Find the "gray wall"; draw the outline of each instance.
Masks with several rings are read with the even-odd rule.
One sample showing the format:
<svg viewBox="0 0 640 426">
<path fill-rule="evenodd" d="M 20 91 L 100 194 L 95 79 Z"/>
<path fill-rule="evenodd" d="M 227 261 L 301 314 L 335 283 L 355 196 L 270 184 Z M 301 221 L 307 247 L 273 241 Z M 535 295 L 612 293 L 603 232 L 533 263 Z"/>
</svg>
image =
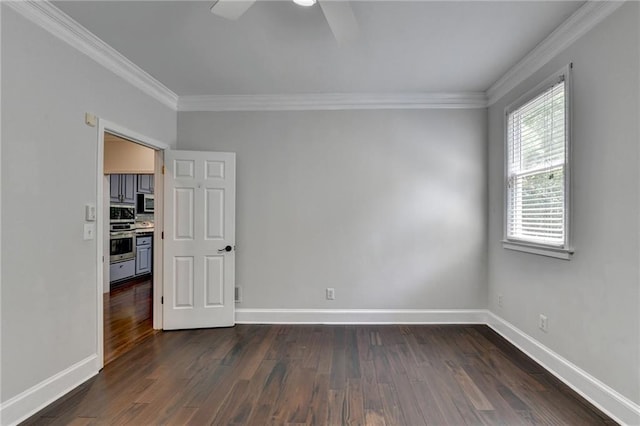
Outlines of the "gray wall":
<svg viewBox="0 0 640 426">
<path fill-rule="evenodd" d="M 640 404 L 640 381 L 639 204 L 639 82 L 638 2 L 629 2 L 489 109 L 489 306 L 492 311 L 635 402 Z M 573 120 L 573 232 L 576 252 L 572 260 L 566 261 L 506 250 L 501 247 L 503 212 L 503 116 L 505 106 L 550 74 L 570 62 L 574 64 L 573 77 L 574 99 Z M 549 330 L 546 334 L 537 328 L 538 315 L 542 313 L 548 316 Z M 504 296 L 504 307 L 497 307 L 498 293 Z"/>
<path fill-rule="evenodd" d="M 237 282 L 244 290 L 243 308 L 486 308 L 486 110 L 421 110 L 289 112 L 178 113 L 178 149 L 230 151 L 237 152 Z M 336 301 L 325 301 L 325 287 L 336 288 Z"/>
<path fill-rule="evenodd" d="M 3 402 L 96 352 L 96 241 L 83 241 L 84 204 L 96 202 L 96 165 L 97 129 L 84 126 L 84 112 L 91 112 L 138 132 L 175 145 L 176 129 L 176 113 L 148 97 L 91 60 L 3 5 L 2 16 L 2 307 L 1 397 Z"/>
</svg>

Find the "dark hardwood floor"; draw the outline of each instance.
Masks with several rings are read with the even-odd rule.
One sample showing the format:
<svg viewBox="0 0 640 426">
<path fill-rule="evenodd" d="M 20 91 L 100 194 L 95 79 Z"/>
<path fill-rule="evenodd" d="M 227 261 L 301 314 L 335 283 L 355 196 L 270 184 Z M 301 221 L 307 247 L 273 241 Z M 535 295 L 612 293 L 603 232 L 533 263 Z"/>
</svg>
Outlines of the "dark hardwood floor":
<svg viewBox="0 0 640 426">
<path fill-rule="evenodd" d="M 486 326 L 277 326 L 239 325 L 233 328 L 167 332 L 154 334 L 108 365 L 100 374 L 26 421 L 25 425 L 46 424 L 217 425 L 236 424 L 341 425 L 526 425 L 539 424 L 572 425 L 615 424 Z"/>
<path fill-rule="evenodd" d="M 104 323 L 104 361 L 105 365 L 109 363 L 132 348 L 139 342 L 148 336 L 154 333 L 152 319 L 152 286 L 151 275 L 143 278 L 122 283 L 103 295 Z"/>
</svg>

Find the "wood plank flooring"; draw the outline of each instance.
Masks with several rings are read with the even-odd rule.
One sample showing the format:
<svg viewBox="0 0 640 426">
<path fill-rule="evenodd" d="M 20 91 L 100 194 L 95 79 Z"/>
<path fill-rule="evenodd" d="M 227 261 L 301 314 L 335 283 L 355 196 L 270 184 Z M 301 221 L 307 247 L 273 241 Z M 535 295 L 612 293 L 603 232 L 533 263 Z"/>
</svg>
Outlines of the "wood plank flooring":
<svg viewBox="0 0 640 426">
<path fill-rule="evenodd" d="M 529 425 L 538 424 L 571 425 L 616 424 L 609 419 L 486 326 L 345 326 L 239 325 L 234 328 L 165 332 L 152 335 L 107 366 L 100 374 L 26 421 L 25 425 L 161 424 L 172 425 L 304 425 Z"/>
<path fill-rule="evenodd" d="M 103 295 L 104 323 L 104 361 L 105 365 L 131 349 L 139 342 L 148 336 L 154 333 L 152 318 L 152 283 L 150 275 L 141 279 L 137 279 L 122 284 Z"/>
</svg>

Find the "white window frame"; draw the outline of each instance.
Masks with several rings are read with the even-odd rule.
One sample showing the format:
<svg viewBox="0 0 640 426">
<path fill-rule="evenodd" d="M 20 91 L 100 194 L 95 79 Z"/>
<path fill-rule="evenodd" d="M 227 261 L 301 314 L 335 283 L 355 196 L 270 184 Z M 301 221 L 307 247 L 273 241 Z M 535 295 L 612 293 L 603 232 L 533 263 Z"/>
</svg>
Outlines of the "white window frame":
<svg viewBox="0 0 640 426">
<path fill-rule="evenodd" d="M 569 260 L 574 252 L 572 244 L 571 221 L 572 204 L 571 199 L 571 148 L 572 108 L 572 90 L 571 77 L 572 63 L 552 74 L 531 90 L 527 92 L 505 108 L 503 128 L 504 132 L 504 165 L 503 194 L 503 248 L 513 250 L 562 259 Z M 509 150 L 508 133 L 508 118 L 510 114 L 555 85 L 561 79 L 565 80 L 565 139 L 564 202 L 564 241 L 561 246 L 551 245 L 517 239 L 508 238 L 509 198 L 509 175 L 508 154 Z"/>
</svg>

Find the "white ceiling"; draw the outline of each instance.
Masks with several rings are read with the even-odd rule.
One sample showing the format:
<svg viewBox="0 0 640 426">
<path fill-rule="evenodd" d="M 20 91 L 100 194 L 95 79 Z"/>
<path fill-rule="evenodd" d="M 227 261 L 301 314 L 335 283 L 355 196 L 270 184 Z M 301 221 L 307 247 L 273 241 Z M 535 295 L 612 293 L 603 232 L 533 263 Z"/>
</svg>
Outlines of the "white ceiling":
<svg viewBox="0 0 640 426">
<path fill-rule="evenodd" d="M 198 1 L 59 1 L 54 4 L 180 96 L 319 93 L 379 93 L 484 91 L 582 5 L 584 1 L 443 1 L 353 1 L 352 6 L 360 27 L 359 39 L 341 47 L 333 37 L 319 6 L 304 8 L 287 1 L 258 1 L 237 21 L 228 21 L 208 12 L 212 2 Z"/>
</svg>

